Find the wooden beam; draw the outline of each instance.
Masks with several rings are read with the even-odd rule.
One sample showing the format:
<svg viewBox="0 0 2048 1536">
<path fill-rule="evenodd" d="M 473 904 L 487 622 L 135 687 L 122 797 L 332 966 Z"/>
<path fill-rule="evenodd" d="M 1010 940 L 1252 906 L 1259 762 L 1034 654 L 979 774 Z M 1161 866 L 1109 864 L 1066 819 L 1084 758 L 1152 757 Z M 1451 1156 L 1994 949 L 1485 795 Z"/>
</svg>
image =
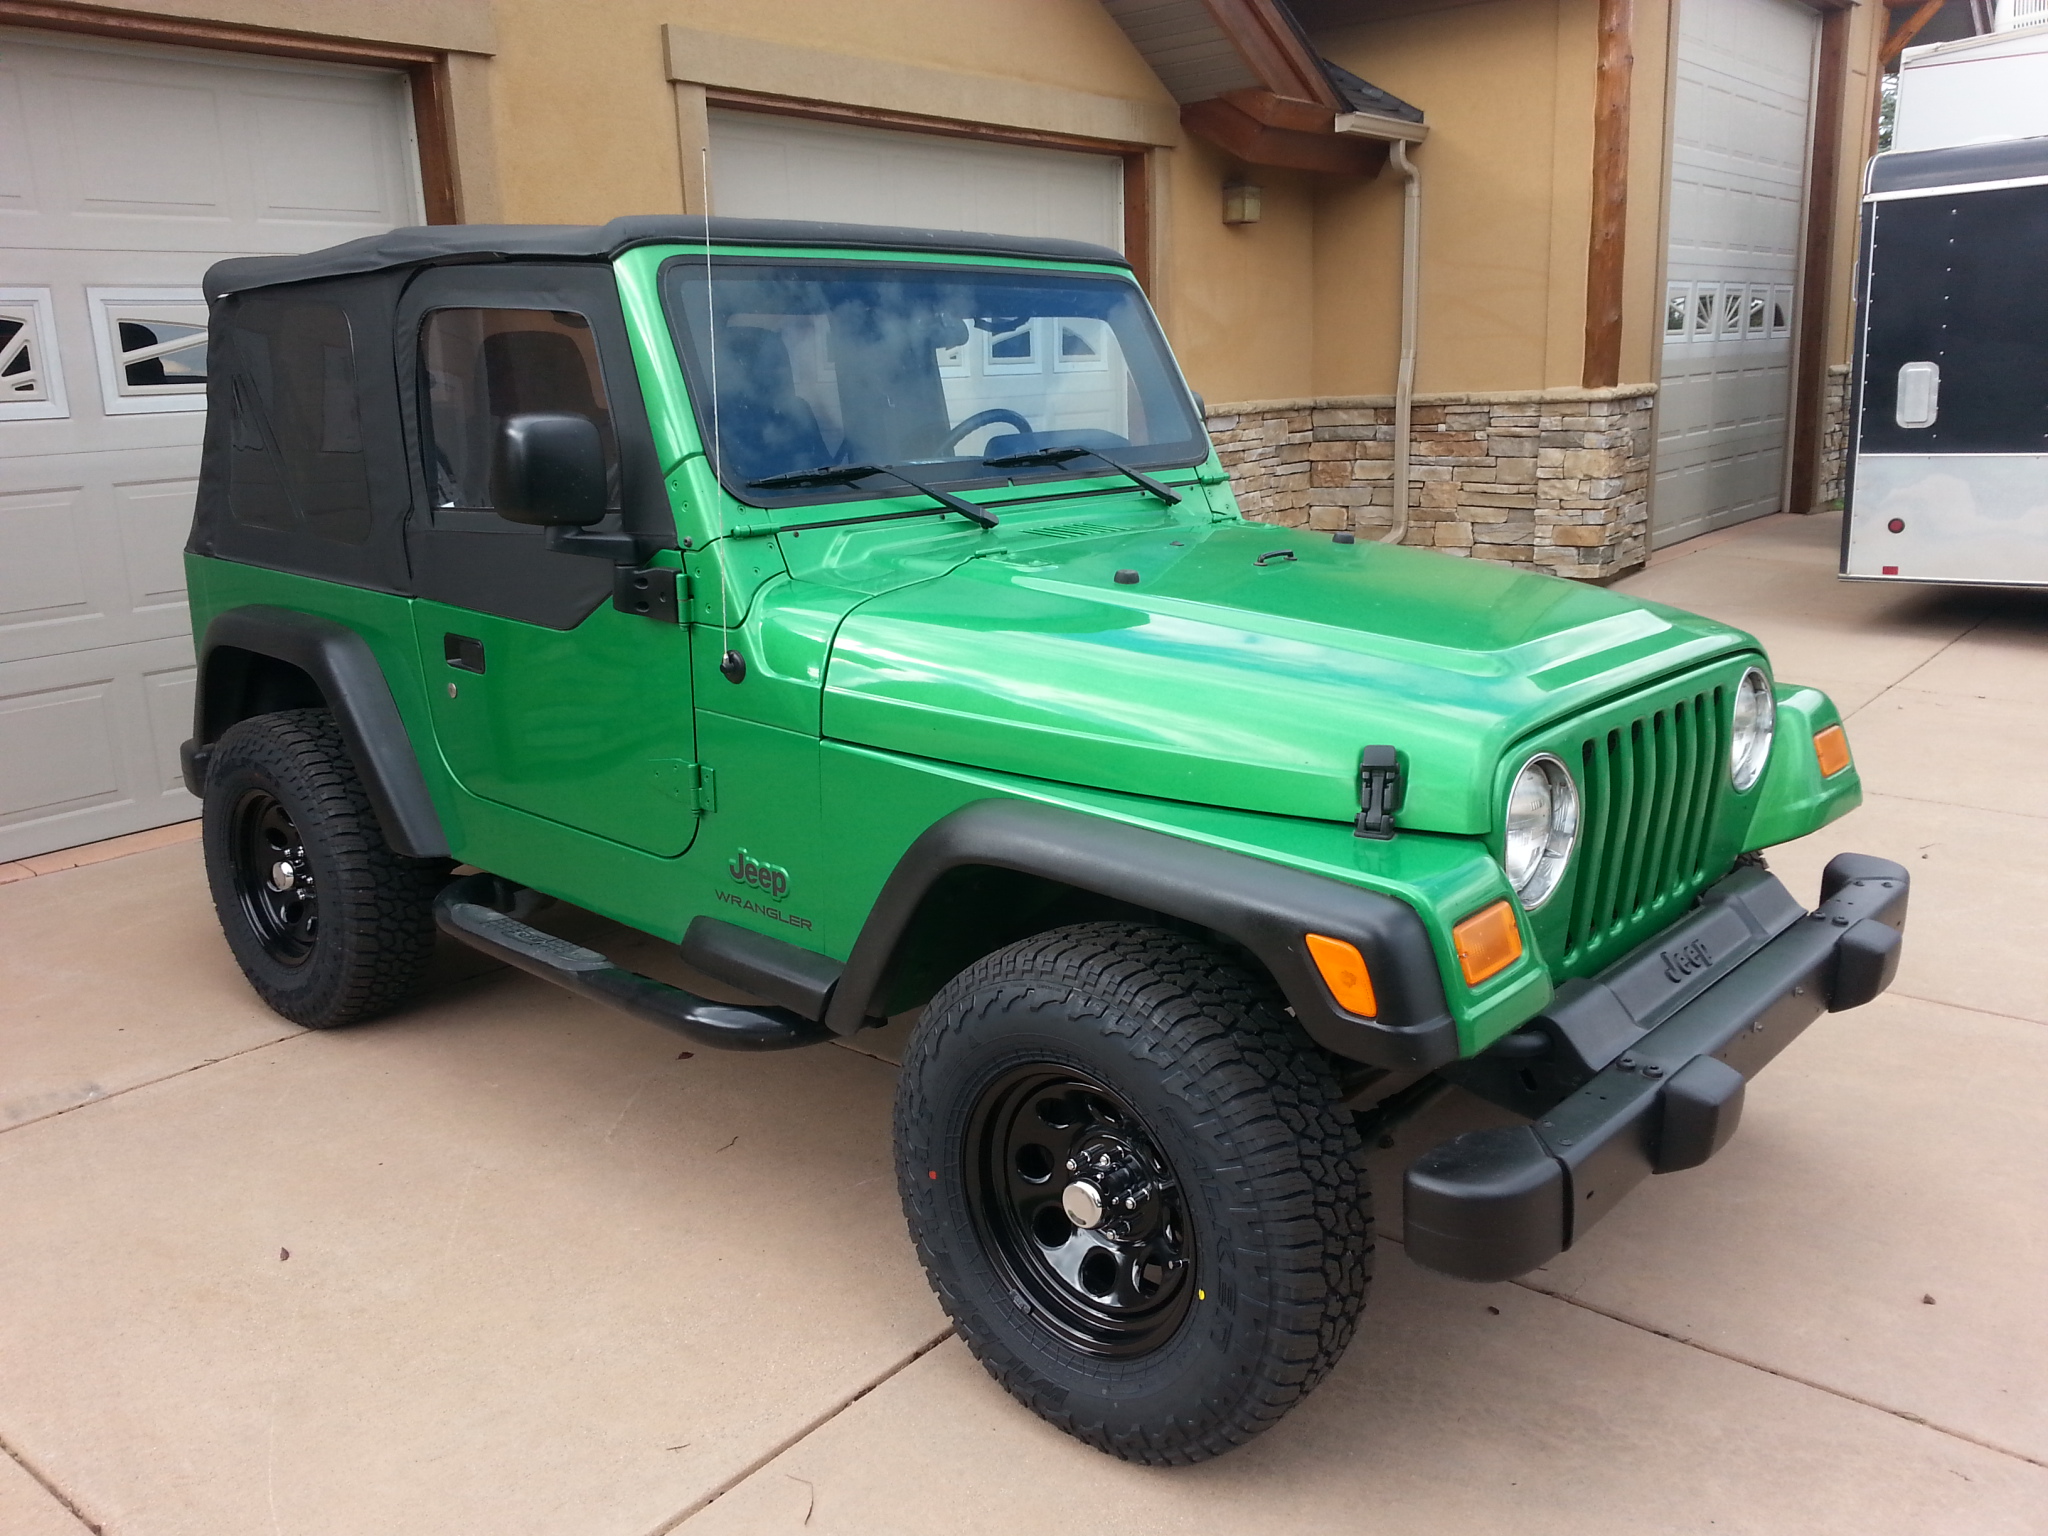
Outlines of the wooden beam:
<svg viewBox="0 0 2048 1536">
<path fill-rule="evenodd" d="M 1319 59 L 1277 0 L 1203 0 L 1208 12 L 1262 86 L 1277 96 L 1308 101 L 1337 112 L 1347 106 L 1324 71 Z"/>
<path fill-rule="evenodd" d="M 1280 96 L 1265 90 L 1236 90 L 1222 93 L 1221 98 L 1264 125 L 1299 132 L 1328 134 L 1334 131 L 1336 113 L 1331 109 L 1312 102 Z"/>
<path fill-rule="evenodd" d="M 1181 121 L 1188 130 L 1249 165 L 1368 178 L 1377 174 L 1388 158 L 1386 142 L 1353 135 L 1303 132 L 1264 124 L 1231 102 L 1217 97 L 1181 108 Z"/>
<path fill-rule="evenodd" d="M 1619 382 L 1623 319 L 1623 300 L 1633 48 L 1633 0 L 1600 0 L 1590 223 L 1582 384 L 1588 388 L 1609 388 Z"/>
<path fill-rule="evenodd" d="M 1888 63 L 1900 55 L 1913 40 L 1944 8 L 1948 0 L 1925 0 L 1918 10 L 1889 34 L 1882 49 L 1880 63 Z"/>
<path fill-rule="evenodd" d="M 1806 225 L 1792 375 L 1790 464 L 1784 510 L 1803 514 L 1817 510 L 1827 398 L 1828 363 L 1827 342 L 1828 317 L 1835 302 L 1830 280 L 1835 270 L 1836 206 L 1839 200 L 1843 105 L 1846 91 L 1850 14 L 1846 9 L 1822 13 L 1807 197 Z"/>
<path fill-rule="evenodd" d="M 1150 152 L 1139 150 L 1123 154 L 1123 229 L 1124 253 L 1141 288 L 1152 294 L 1154 277 L 1152 161 Z"/>
<path fill-rule="evenodd" d="M 461 223 L 450 125 L 451 117 L 445 55 L 429 63 L 417 63 L 407 66 L 420 167 L 423 212 L 428 225 Z"/>
</svg>

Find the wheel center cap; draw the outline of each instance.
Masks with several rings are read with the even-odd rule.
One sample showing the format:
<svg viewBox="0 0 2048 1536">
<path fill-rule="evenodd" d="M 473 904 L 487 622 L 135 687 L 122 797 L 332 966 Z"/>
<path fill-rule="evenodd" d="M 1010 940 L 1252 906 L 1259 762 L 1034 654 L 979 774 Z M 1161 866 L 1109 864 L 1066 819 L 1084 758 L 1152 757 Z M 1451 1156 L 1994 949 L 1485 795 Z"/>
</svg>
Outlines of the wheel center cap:
<svg viewBox="0 0 2048 1536">
<path fill-rule="evenodd" d="M 1077 1180 L 1066 1187 L 1061 1196 L 1061 1208 L 1077 1228 L 1093 1229 L 1100 1225 L 1104 1216 L 1104 1202 L 1102 1194 L 1095 1185 L 1085 1180 Z"/>
<path fill-rule="evenodd" d="M 273 890 L 281 893 L 291 889 L 296 879 L 296 868 L 289 860 L 279 860 L 272 865 L 268 878 L 268 883 Z"/>
</svg>

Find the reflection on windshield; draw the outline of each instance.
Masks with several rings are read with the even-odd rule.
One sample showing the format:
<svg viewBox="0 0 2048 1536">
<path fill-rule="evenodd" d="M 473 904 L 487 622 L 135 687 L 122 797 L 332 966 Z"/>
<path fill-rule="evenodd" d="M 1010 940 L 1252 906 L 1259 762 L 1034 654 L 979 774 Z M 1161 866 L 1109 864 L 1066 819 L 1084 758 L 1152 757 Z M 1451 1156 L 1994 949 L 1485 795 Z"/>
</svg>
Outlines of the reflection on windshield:
<svg viewBox="0 0 2048 1536">
<path fill-rule="evenodd" d="M 1198 462 L 1207 449 L 1189 399 L 1136 287 L 1124 279 L 986 269 L 727 260 L 671 263 L 664 281 L 703 431 L 727 486 L 748 501 L 816 500 L 816 489 L 748 489 L 750 482 L 843 464 L 923 465 L 926 476 L 948 483 L 999 483 L 1018 471 L 985 467 L 981 461 L 1060 448 L 1108 450 L 1127 462 L 1155 468 Z M 883 482 L 860 485 L 846 495 L 900 495 Z M 1101 473 L 1100 461 L 1077 459 L 1070 474 Z"/>
</svg>

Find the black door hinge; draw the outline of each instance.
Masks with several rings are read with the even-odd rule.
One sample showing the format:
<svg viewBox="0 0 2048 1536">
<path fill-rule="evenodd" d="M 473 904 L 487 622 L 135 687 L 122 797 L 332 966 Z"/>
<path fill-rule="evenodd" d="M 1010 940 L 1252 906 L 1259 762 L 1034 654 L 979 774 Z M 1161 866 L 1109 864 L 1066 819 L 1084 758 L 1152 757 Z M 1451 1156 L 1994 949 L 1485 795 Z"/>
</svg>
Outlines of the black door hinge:
<svg viewBox="0 0 2048 1536">
<path fill-rule="evenodd" d="M 679 623 L 682 591 L 680 582 L 681 572 L 673 568 L 621 566 L 615 569 L 612 601 L 615 609 L 667 623 Z"/>
<path fill-rule="evenodd" d="M 1355 835 L 1364 838 L 1391 839 L 1395 834 L 1394 813 L 1400 809 L 1404 795 L 1404 776 L 1399 753 L 1393 746 L 1376 745 L 1362 748 L 1360 759 L 1358 792 L 1360 810 L 1355 823 Z"/>
</svg>

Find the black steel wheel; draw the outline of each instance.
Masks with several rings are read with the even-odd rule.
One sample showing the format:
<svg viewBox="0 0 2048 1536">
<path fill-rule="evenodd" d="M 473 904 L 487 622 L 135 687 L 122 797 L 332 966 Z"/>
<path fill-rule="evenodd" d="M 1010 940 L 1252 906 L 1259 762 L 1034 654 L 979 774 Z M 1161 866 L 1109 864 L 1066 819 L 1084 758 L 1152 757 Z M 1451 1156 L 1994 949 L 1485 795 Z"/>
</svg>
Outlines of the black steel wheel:
<svg viewBox="0 0 2048 1536">
<path fill-rule="evenodd" d="M 209 759 L 203 807 L 202 845 L 216 912 L 234 956 L 254 989 L 273 1010 L 295 1022 L 315 1029 L 361 1022 L 400 1006 L 420 990 L 435 941 L 431 899 L 448 875 L 446 861 L 406 859 L 389 848 L 331 714 L 304 708 L 254 717 L 225 731 Z"/>
<path fill-rule="evenodd" d="M 318 892 L 303 838 L 283 805 L 267 788 L 252 788 L 243 794 L 231 812 L 229 840 L 232 877 L 245 921 L 268 957 L 284 966 L 301 966 L 313 954 L 318 932 Z"/>
<path fill-rule="evenodd" d="M 1324 1377 L 1349 1342 L 1370 1274 L 1369 1215 L 1357 1134 L 1329 1061 L 1303 1034 L 1268 979 L 1211 945 L 1159 928 L 1099 922 L 1043 933 L 988 956 L 948 983 L 928 1004 L 907 1051 L 895 1115 L 899 1187 L 920 1261 L 961 1336 L 992 1375 L 1025 1405 L 1084 1442 L 1136 1462 L 1189 1463 L 1218 1454 L 1271 1426 Z"/>
<path fill-rule="evenodd" d="M 1140 1355 L 1161 1345 L 1180 1326 L 1193 1295 L 1190 1233 L 1179 1181 L 1143 1120 L 1113 1089 L 1085 1073 L 1025 1067 L 985 1088 L 969 1125 L 967 1195 L 979 1233 L 1011 1284 L 1030 1297 L 1045 1324 L 1081 1352 L 1108 1357 Z"/>
</svg>

